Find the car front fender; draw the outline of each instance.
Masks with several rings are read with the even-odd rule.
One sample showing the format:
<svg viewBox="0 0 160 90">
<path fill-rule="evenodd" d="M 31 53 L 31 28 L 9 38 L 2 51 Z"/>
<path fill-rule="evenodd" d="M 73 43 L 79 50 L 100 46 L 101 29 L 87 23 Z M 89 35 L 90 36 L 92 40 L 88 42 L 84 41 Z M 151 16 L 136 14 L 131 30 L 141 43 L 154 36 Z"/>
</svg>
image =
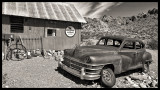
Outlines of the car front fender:
<svg viewBox="0 0 160 90">
<path fill-rule="evenodd" d="M 122 70 L 122 60 L 121 56 L 117 55 L 107 55 L 103 56 L 90 56 L 92 60 L 91 63 L 93 64 L 97 64 L 104 65 L 104 67 L 108 65 L 113 65 L 114 68 L 114 72 L 115 74 L 119 74 Z"/>
</svg>

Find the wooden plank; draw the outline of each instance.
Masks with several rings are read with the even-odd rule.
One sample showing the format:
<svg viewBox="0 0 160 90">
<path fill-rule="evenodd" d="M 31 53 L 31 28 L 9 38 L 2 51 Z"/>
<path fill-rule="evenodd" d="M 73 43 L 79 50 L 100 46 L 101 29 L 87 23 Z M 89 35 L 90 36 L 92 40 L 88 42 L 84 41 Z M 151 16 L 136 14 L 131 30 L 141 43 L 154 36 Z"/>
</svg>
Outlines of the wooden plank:
<svg viewBox="0 0 160 90">
<path fill-rule="evenodd" d="M 36 39 L 32 38 L 33 45 L 32 49 L 35 49 L 36 48 L 35 43 L 34 39 L 35 40 Z"/>
</svg>

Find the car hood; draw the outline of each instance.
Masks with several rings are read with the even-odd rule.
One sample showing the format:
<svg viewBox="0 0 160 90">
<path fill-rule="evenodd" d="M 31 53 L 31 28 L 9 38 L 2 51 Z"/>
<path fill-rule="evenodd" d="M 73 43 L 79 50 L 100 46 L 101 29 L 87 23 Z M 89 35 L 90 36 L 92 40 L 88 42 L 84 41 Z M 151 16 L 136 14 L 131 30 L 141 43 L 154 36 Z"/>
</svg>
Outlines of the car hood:
<svg viewBox="0 0 160 90">
<path fill-rule="evenodd" d="M 76 48 L 75 49 L 74 56 L 78 58 L 81 58 L 82 56 L 97 55 L 105 55 L 103 54 L 107 55 L 105 54 L 109 55 L 114 54 L 118 49 L 118 47 L 108 46 L 95 45 L 93 46 L 83 46 Z"/>
</svg>

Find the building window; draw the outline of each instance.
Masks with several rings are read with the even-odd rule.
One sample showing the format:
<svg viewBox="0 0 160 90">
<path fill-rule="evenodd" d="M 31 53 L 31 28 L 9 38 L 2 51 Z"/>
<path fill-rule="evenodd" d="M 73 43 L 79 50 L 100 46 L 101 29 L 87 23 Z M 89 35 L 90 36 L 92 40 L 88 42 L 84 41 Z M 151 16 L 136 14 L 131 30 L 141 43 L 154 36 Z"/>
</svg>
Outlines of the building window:
<svg viewBox="0 0 160 90">
<path fill-rule="evenodd" d="M 10 19 L 10 21 L 11 25 L 10 23 L 11 27 L 11 33 L 23 33 L 24 31 L 24 25 L 23 27 L 24 20 L 23 22 L 24 18 L 22 17 L 11 16 Z"/>
<path fill-rule="evenodd" d="M 56 36 L 56 30 L 54 29 L 47 29 L 47 36 Z"/>
</svg>

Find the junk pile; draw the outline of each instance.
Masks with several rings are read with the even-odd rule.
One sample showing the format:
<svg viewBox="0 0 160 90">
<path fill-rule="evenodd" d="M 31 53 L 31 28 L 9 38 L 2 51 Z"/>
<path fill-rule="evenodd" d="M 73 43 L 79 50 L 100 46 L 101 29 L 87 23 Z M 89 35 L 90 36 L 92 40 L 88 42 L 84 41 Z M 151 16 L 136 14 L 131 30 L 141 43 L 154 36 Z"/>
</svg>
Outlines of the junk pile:
<svg viewBox="0 0 160 90">
<path fill-rule="evenodd" d="M 33 57 L 44 57 L 46 59 L 55 59 L 56 61 L 61 60 L 63 60 L 64 51 L 62 50 L 57 51 L 55 50 L 42 50 L 42 51 L 39 49 L 35 49 L 37 50 L 28 50 L 27 53 L 27 59 L 31 59 Z"/>
</svg>

